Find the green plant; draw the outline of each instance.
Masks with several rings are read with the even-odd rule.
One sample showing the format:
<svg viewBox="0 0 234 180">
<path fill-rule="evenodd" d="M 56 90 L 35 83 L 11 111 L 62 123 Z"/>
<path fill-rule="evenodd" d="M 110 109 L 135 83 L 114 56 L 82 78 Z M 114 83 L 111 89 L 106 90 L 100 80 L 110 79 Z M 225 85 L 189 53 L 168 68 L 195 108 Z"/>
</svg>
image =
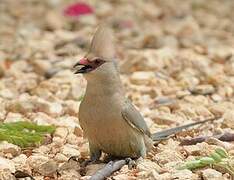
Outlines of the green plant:
<svg viewBox="0 0 234 180">
<path fill-rule="evenodd" d="M 195 169 L 204 167 L 209 166 L 213 167 L 217 169 L 222 169 L 232 175 L 234 175 L 234 161 L 233 157 L 230 157 L 224 148 L 218 148 L 214 151 L 216 152 L 211 153 L 210 156 L 206 157 L 202 157 L 198 158 L 195 160 L 188 161 L 186 162 L 181 166 L 176 169 L 188 169 L 193 170 Z"/>
<path fill-rule="evenodd" d="M 21 122 L 5 123 L 0 123 L 0 141 L 6 141 L 10 143 L 15 144 L 21 147 L 23 147 L 34 146 L 42 143 L 44 138 L 45 134 L 52 133 L 55 131 L 55 127 L 53 126 L 47 126 L 37 125 L 33 123 L 24 121 L 19 121 Z"/>
</svg>

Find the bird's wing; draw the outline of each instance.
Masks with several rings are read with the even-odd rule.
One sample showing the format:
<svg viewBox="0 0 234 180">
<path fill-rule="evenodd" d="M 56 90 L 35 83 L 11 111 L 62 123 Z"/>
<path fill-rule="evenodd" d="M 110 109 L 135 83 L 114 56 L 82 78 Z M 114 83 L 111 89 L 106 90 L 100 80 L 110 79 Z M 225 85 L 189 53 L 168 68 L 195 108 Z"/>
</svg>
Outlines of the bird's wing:
<svg viewBox="0 0 234 180">
<path fill-rule="evenodd" d="M 130 101 L 131 100 L 126 99 L 122 109 L 122 116 L 127 122 L 127 123 L 135 129 L 145 134 L 150 137 L 151 137 L 151 134 L 148 128 L 144 119 L 137 109 L 134 107 Z"/>
</svg>

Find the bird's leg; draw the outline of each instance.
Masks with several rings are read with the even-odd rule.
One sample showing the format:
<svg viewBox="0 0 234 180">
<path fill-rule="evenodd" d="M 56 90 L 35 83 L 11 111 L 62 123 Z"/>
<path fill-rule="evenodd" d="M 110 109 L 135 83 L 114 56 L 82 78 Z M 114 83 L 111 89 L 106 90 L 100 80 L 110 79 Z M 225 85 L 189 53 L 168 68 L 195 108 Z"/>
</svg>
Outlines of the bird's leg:
<svg viewBox="0 0 234 180">
<path fill-rule="evenodd" d="M 83 160 L 85 159 L 78 157 L 80 156 L 71 156 L 68 161 L 72 160 L 75 161 L 79 162 L 81 167 L 85 167 L 90 164 L 96 163 L 98 162 L 100 157 L 101 157 L 101 150 L 95 146 L 91 144 L 89 144 L 90 155 L 90 159 L 86 160 Z"/>
<path fill-rule="evenodd" d="M 104 159 L 104 163 L 108 163 L 112 161 L 115 162 L 119 160 L 123 160 L 124 159 L 116 156 L 111 155 L 107 155 Z M 136 161 L 134 161 L 138 158 L 133 159 L 131 158 L 125 158 L 124 160 L 126 161 L 126 165 L 127 164 L 129 169 L 132 169 L 136 167 Z"/>
<path fill-rule="evenodd" d="M 130 158 L 126 158 L 125 160 L 127 165 L 128 165 L 128 168 L 131 169 L 136 168 L 137 165 L 135 160 L 134 160 Z"/>
<path fill-rule="evenodd" d="M 87 160 L 82 163 L 81 166 L 85 167 L 86 166 L 90 164 L 97 163 L 99 160 L 101 156 L 101 150 L 97 147 L 91 143 L 89 142 L 90 157 L 91 158 Z"/>
<path fill-rule="evenodd" d="M 110 162 L 111 161 L 119 160 L 120 158 L 119 157 L 108 154 L 104 157 L 104 158 L 103 162 L 106 163 Z"/>
</svg>

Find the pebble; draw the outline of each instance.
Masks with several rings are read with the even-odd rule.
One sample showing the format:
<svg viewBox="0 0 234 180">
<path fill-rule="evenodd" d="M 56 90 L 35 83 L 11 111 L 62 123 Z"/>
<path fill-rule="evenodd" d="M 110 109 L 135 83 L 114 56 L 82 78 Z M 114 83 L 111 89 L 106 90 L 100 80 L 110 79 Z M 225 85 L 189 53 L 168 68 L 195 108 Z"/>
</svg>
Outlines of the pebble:
<svg viewBox="0 0 234 180">
<path fill-rule="evenodd" d="M 13 157 L 18 155 L 22 152 L 21 151 L 20 147 L 19 147 L 16 145 L 9 143 L 5 141 L 1 141 L 3 142 L 0 142 L 0 153 L 10 153 Z"/>
<path fill-rule="evenodd" d="M 68 137 L 68 133 L 69 133 L 67 128 L 65 127 L 60 127 L 56 128 L 56 129 L 54 133 L 54 137 L 60 137 L 62 139 L 66 139 L 67 135 Z"/>
<path fill-rule="evenodd" d="M 219 172 L 213 169 L 207 168 L 209 169 L 202 170 L 202 178 L 203 176 L 204 180 L 216 179 L 219 180 L 217 179 L 222 179 L 222 173 Z"/>
<path fill-rule="evenodd" d="M 214 87 L 211 85 L 199 85 L 197 86 L 192 89 L 191 88 L 191 92 L 197 94 L 206 95 L 213 94 L 215 91 Z"/>
<path fill-rule="evenodd" d="M 76 147 L 76 146 L 68 144 L 65 144 L 62 149 L 61 152 L 63 154 L 69 158 L 72 156 L 80 156 L 80 151 L 74 148 Z"/>
<path fill-rule="evenodd" d="M 41 165 L 48 162 L 49 160 L 49 158 L 47 156 L 39 154 L 35 154 L 31 156 L 27 159 L 27 162 L 31 168 L 32 168 L 38 172 Z"/>
<path fill-rule="evenodd" d="M 15 167 L 14 163 L 10 160 L 2 157 L 0 155 L 0 170 L 2 170 L 6 169 L 10 170 L 11 173 L 14 173 L 15 171 Z"/>
<path fill-rule="evenodd" d="M 136 71 L 138 72 L 134 72 L 131 76 L 130 79 L 133 84 L 141 85 L 146 84 L 144 85 L 150 84 L 150 83 L 154 78 L 155 80 L 155 74 L 153 72 L 143 71 Z"/>
<path fill-rule="evenodd" d="M 53 176 L 53 174 L 55 174 L 58 168 L 58 167 L 57 163 L 53 160 L 51 160 L 47 161 L 47 162 L 40 165 L 38 171 L 41 175 L 46 176 Z"/>
<path fill-rule="evenodd" d="M 227 110 L 224 114 L 223 116 L 224 120 L 223 122 L 225 126 L 229 127 L 230 128 L 234 129 L 234 111 L 232 110 Z"/>
<path fill-rule="evenodd" d="M 163 168 L 161 168 L 158 164 L 147 159 L 142 159 L 138 161 L 137 164 L 137 169 L 140 171 L 150 171 L 154 170 L 158 173 L 162 173 L 164 171 Z"/>
</svg>

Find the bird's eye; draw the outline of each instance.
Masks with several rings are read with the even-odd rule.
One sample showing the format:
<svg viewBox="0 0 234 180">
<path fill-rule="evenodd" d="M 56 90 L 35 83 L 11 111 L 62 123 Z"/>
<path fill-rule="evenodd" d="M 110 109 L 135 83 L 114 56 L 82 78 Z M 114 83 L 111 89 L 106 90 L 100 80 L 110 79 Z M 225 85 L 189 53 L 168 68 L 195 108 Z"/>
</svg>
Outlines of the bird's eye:
<svg viewBox="0 0 234 180">
<path fill-rule="evenodd" d="M 99 58 L 98 60 L 97 58 L 94 62 L 96 63 L 94 64 L 99 64 L 100 62 Z"/>
</svg>

